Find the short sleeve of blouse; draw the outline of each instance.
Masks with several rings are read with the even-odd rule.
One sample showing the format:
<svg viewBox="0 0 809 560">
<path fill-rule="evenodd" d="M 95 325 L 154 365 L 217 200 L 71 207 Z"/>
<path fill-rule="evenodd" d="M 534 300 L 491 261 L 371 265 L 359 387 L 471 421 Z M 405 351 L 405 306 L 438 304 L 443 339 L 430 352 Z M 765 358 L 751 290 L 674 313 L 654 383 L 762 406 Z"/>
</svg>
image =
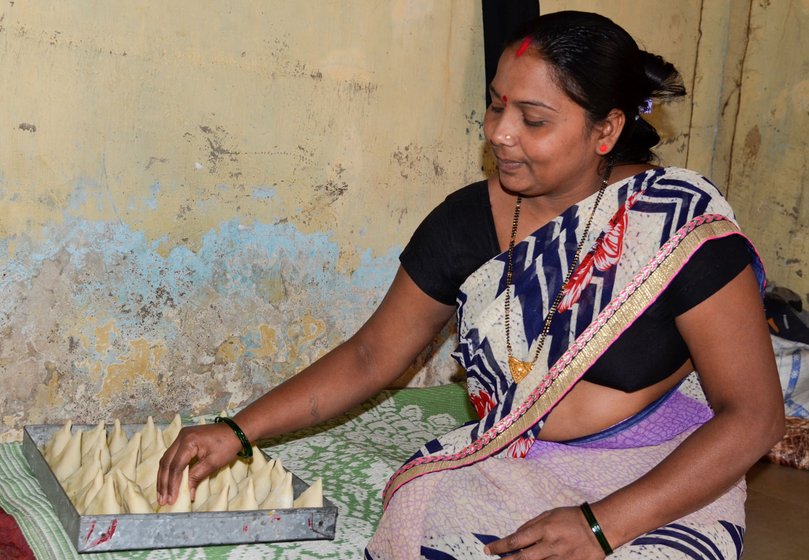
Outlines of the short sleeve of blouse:
<svg viewBox="0 0 809 560">
<path fill-rule="evenodd" d="M 677 275 L 664 293 L 664 298 L 673 316 L 682 314 L 711 296 L 738 275 L 751 261 L 751 254 L 745 239 L 739 235 L 731 235 L 726 237 L 708 241 L 698 249 L 695 254 Z"/>
<path fill-rule="evenodd" d="M 448 305 L 454 305 L 460 287 L 469 275 L 499 252 L 489 199 L 487 181 L 482 181 L 467 186 L 451 194 L 429 214 L 417 228 L 400 256 L 400 264 L 420 289 L 435 300 Z"/>
<path fill-rule="evenodd" d="M 709 240 L 700 247 L 678 273 L 662 294 L 607 350 L 585 374 L 584 379 L 590 382 L 627 392 L 637 391 L 661 381 L 676 371 L 689 357 L 688 347 L 676 327 L 675 318 L 707 299 L 738 275 L 751 261 L 751 254 L 745 239 L 739 235 L 732 235 L 727 237 Z M 633 360 L 627 360 L 626 356 L 632 356 Z"/>
</svg>

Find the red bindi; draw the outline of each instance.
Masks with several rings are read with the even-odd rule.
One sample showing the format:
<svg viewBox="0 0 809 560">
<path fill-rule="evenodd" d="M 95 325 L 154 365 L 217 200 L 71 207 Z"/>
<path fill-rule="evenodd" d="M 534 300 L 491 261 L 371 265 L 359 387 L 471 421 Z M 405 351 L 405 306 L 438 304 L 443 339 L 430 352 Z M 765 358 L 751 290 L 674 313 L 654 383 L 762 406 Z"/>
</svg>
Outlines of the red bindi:
<svg viewBox="0 0 809 560">
<path fill-rule="evenodd" d="M 508 101 L 508 99 L 506 95 L 504 95 L 502 96 L 503 104 L 506 105 L 507 105 Z"/>
<path fill-rule="evenodd" d="M 525 37 L 521 43 L 516 52 L 515 58 L 517 58 L 524 54 L 531 44 L 532 40 L 531 37 Z"/>
</svg>

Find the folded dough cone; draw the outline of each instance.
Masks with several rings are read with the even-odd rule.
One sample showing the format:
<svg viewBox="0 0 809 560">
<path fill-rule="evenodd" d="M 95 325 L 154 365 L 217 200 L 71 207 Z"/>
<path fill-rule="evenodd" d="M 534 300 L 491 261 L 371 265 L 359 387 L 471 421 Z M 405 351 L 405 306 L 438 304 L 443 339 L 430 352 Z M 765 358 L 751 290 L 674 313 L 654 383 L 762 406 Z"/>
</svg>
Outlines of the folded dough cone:
<svg viewBox="0 0 809 560">
<path fill-rule="evenodd" d="M 218 494 L 221 490 L 223 486 L 227 485 L 229 489 L 228 500 L 234 499 L 238 491 L 238 483 L 235 479 L 229 466 L 225 466 L 218 471 L 211 479 L 210 484 L 210 490 L 211 494 Z"/>
<path fill-rule="evenodd" d="M 268 462 L 268 460 L 265 456 L 261 449 L 256 446 L 252 446 L 253 455 L 252 460 L 248 465 L 250 473 L 264 468 Z"/>
<path fill-rule="evenodd" d="M 248 463 L 238 458 L 229 464 L 231 472 L 235 481 L 238 483 L 247 477 L 248 473 Z"/>
<path fill-rule="evenodd" d="M 155 484 L 157 480 L 157 474 L 159 467 L 159 462 L 162 456 L 160 453 L 146 456 L 137 467 L 135 480 L 142 489 L 146 488 L 150 485 Z"/>
<path fill-rule="evenodd" d="M 51 462 L 51 458 L 60 454 L 70 440 L 71 436 L 72 421 L 68 421 L 57 431 L 53 434 L 48 442 L 44 445 L 43 456 L 50 465 Z"/>
<path fill-rule="evenodd" d="M 123 463 L 131 464 L 134 462 L 135 465 L 139 464 L 141 460 L 141 453 L 140 449 L 142 436 L 140 432 L 136 432 L 123 448 L 111 456 L 111 461 L 110 468 L 115 468 L 118 464 Z"/>
<path fill-rule="evenodd" d="M 126 486 L 123 492 L 122 506 L 126 513 L 135 514 L 145 514 L 156 513 L 149 501 L 140 490 L 136 483 L 130 481 Z"/>
<path fill-rule="evenodd" d="M 143 457 L 155 454 L 163 455 L 167 449 L 163 437 L 161 428 L 155 426 L 154 431 L 154 438 L 149 444 L 144 446 L 143 441 L 141 443 L 141 454 Z"/>
<path fill-rule="evenodd" d="M 122 429 L 120 421 L 117 417 L 114 421 L 114 426 L 107 439 L 107 443 L 111 457 L 113 456 L 122 449 L 125 448 L 128 442 L 128 438 Z"/>
<path fill-rule="evenodd" d="M 272 466 L 270 473 L 271 482 L 273 489 L 283 483 L 287 471 L 284 468 L 282 463 L 280 459 L 275 459 Z"/>
<path fill-rule="evenodd" d="M 75 502 L 78 492 L 93 480 L 97 473 L 104 473 L 101 463 L 101 449 L 95 449 L 95 455 L 91 458 L 85 456 L 86 461 L 72 474 L 61 484 L 71 501 Z"/>
<path fill-rule="evenodd" d="M 229 486 L 225 485 L 217 494 L 211 494 L 209 497 L 196 511 L 204 512 L 227 511 Z"/>
<path fill-rule="evenodd" d="M 139 432 L 141 435 L 141 450 L 143 456 L 147 450 L 151 446 L 152 446 L 157 438 L 157 432 L 152 415 L 149 415 L 143 428 Z"/>
<path fill-rule="evenodd" d="M 76 498 L 73 503 L 77 511 L 84 512 L 87 506 L 95 497 L 98 492 L 102 487 L 105 479 L 103 474 L 99 471 L 93 481 L 78 492 Z"/>
<path fill-rule="evenodd" d="M 182 428 L 182 420 L 179 414 L 175 414 L 175 415 L 172 421 L 166 428 L 163 432 L 162 435 L 165 446 L 168 448 L 174 441 Z"/>
<path fill-rule="evenodd" d="M 81 466 L 81 440 L 84 433 L 80 430 L 76 430 L 72 435 L 70 440 L 60 454 L 56 455 L 52 459 L 51 467 L 58 480 L 62 483 Z"/>
<path fill-rule="evenodd" d="M 153 511 L 157 511 L 159 505 L 157 495 L 156 482 L 146 487 L 140 487 L 141 492 L 151 505 Z"/>
<path fill-rule="evenodd" d="M 123 496 L 127 485 L 131 483 L 136 485 L 136 482 L 121 471 L 121 470 L 117 468 L 108 472 L 106 476 L 113 478 L 115 484 L 116 494 L 120 503 L 123 505 Z"/>
<path fill-rule="evenodd" d="M 294 500 L 293 505 L 294 508 L 319 508 L 323 507 L 322 480 L 319 478 L 296 499 Z"/>
<path fill-rule="evenodd" d="M 257 501 L 260 503 L 265 499 L 272 489 L 272 481 L 271 476 L 272 464 L 268 463 L 265 463 L 263 468 L 256 470 L 251 470 L 249 477 L 253 482 Z"/>
<path fill-rule="evenodd" d="M 106 472 L 110 465 L 110 454 L 106 438 L 106 428 L 103 422 L 100 422 L 94 429 L 84 432 L 82 439 L 82 444 L 81 461 L 82 465 L 93 460 L 96 456 L 97 452 L 101 451 L 99 457 L 102 466 L 102 470 Z"/>
<path fill-rule="evenodd" d="M 253 511 L 258 509 L 258 504 L 256 498 L 252 480 L 248 478 L 245 486 L 234 499 L 228 503 L 228 511 Z"/>
<path fill-rule="evenodd" d="M 136 447 L 133 452 L 122 457 L 121 460 L 110 467 L 109 472 L 117 470 L 121 472 L 129 479 L 133 481 L 137 481 L 138 450 Z"/>
<path fill-rule="evenodd" d="M 82 455 L 85 455 L 95 448 L 99 440 L 103 440 L 106 445 L 106 430 L 104 422 L 99 422 L 93 429 L 85 431 L 82 441 Z"/>
<path fill-rule="evenodd" d="M 293 500 L 292 477 L 291 473 L 286 472 L 284 478 L 280 484 L 274 486 L 267 498 L 261 504 L 260 509 L 288 509 L 293 507 Z"/>
<path fill-rule="evenodd" d="M 93 499 L 87 506 L 84 512 L 85 515 L 113 515 L 122 513 L 121 507 L 116 495 L 115 489 L 115 485 L 113 477 L 105 477 L 103 485 Z"/>
<path fill-rule="evenodd" d="M 165 504 L 159 507 L 158 512 L 161 513 L 170 513 L 191 512 L 191 500 L 189 488 L 189 468 L 187 465 L 183 471 L 182 480 L 179 489 L 177 498 L 173 504 Z"/>
</svg>

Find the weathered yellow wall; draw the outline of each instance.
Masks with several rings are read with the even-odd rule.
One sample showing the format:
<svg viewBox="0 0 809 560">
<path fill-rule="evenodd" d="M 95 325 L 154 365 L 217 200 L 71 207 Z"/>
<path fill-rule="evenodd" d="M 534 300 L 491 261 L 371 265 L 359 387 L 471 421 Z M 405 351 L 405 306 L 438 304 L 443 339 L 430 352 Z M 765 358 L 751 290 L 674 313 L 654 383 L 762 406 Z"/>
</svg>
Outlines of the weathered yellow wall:
<svg viewBox="0 0 809 560">
<path fill-rule="evenodd" d="M 321 355 L 359 327 L 381 297 L 395 271 L 400 250 L 419 220 L 451 190 L 480 177 L 480 125 L 484 102 L 481 23 L 478 6 L 463 0 L 308 0 L 223 2 L 179 0 L 166 3 L 74 2 L 4 2 L 0 10 L 0 232 L 0 438 L 15 439 L 24 423 L 111 419 L 143 421 L 148 413 L 167 420 L 174 413 L 205 413 L 243 405 Z"/>
<path fill-rule="evenodd" d="M 660 55 L 674 64 L 683 76 L 690 93 L 692 89 L 694 71 L 700 39 L 699 26 L 701 1 L 695 0 L 680 0 L 673 2 L 666 0 L 540 0 L 541 13 L 569 10 L 593 11 L 605 15 L 626 29 L 636 40 L 641 48 Z M 649 118 L 656 126 L 662 139 L 661 145 L 656 151 L 664 164 L 683 166 L 687 165 L 691 114 L 691 98 L 664 105 L 656 104 Z"/>
<path fill-rule="evenodd" d="M 751 237 L 761 254 L 771 282 L 792 289 L 809 303 L 809 110 L 809 0 L 609 0 L 541 0 L 542 12 L 572 9 L 598 11 L 626 27 L 645 49 L 659 53 L 679 67 L 690 96 L 654 112 L 653 121 L 668 134 L 660 153 L 664 163 L 689 167 L 710 177 L 730 201 L 745 232 Z"/>
<path fill-rule="evenodd" d="M 482 40 L 479 3 L 465 0 L 316 0 L 142 3 L 60 2 L 7 2 L 0 9 L 0 222 L 0 439 L 16 440 L 21 424 L 118 418 L 131 421 L 239 407 L 311 362 L 356 329 L 380 299 L 397 266 L 397 256 L 416 224 L 446 193 L 481 176 L 483 89 Z M 809 50 L 799 30 L 809 24 L 809 0 L 760 1 L 744 0 L 542 0 L 542 12 L 577 8 L 600 11 L 622 24 L 648 49 L 669 58 L 682 71 L 690 97 L 654 111 L 652 118 L 664 136 L 663 163 L 690 166 L 713 178 L 732 201 L 743 226 L 760 248 L 772 281 L 809 294 L 807 215 L 807 135 L 809 128 Z M 440 339 L 413 370 L 416 383 L 443 381 L 454 370 L 446 355 L 453 341 Z"/>
<path fill-rule="evenodd" d="M 805 306 L 809 300 L 809 34 L 809 0 L 752 1 L 750 15 L 750 33 L 743 64 L 738 115 L 733 138 L 728 196 L 742 222 L 759 247 L 770 278 L 778 284 L 792 289 L 801 295 Z"/>
</svg>

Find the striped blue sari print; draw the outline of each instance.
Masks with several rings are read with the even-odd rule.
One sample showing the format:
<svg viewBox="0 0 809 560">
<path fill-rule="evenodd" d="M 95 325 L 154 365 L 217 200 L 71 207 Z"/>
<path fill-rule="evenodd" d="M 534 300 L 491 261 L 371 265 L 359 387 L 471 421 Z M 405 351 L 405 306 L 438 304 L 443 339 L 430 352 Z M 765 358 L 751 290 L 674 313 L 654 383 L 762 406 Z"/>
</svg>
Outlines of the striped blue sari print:
<svg viewBox="0 0 809 560">
<path fill-rule="evenodd" d="M 699 560 L 738 560 L 741 556 L 743 545 L 744 528 L 726 521 L 719 521 L 720 526 L 727 534 L 733 546 L 733 550 L 722 552 L 716 543 L 716 535 L 708 535 L 692 527 L 675 523 L 667 525 L 659 529 L 652 531 L 633 541 L 630 546 L 649 546 L 658 548 L 669 548 L 680 553 L 677 557 Z M 727 556 L 728 552 L 734 555 Z"/>
</svg>

